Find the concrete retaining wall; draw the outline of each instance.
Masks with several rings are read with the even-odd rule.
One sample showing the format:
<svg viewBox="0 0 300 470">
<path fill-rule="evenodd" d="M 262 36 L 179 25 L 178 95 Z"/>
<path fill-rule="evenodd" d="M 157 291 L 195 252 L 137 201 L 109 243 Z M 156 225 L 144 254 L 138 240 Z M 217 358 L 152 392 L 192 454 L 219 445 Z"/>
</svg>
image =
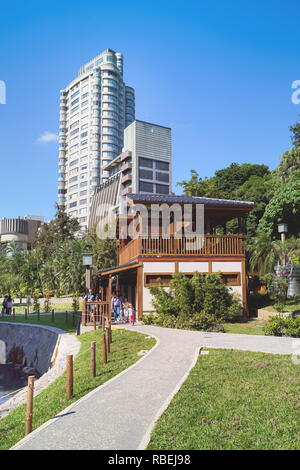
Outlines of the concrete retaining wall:
<svg viewBox="0 0 300 470">
<path fill-rule="evenodd" d="M 80 349 L 80 343 L 75 336 L 57 328 L 49 326 L 44 326 L 31 324 L 0 322 L 0 358 L 5 363 L 11 351 L 16 351 L 16 347 L 22 349 L 27 366 L 35 368 L 41 376 L 35 383 L 34 390 L 34 396 L 38 395 L 41 391 L 48 387 L 55 379 L 64 373 L 66 365 L 66 354 L 72 354 L 75 358 Z M 0 419 L 21 403 L 26 401 L 27 386 L 24 389 L 16 394 L 9 400 L 0 405 Z"/>
<path fill-rule="evenodd" d="M 10 362 L 21 363 L 22 365 L 34 368 L 39 376 L 43 375 L 48 370 L 51 365 L 52 356 L 54 352 L 59 336 L 58 332 L 52 331 L 48 329 L 30 325 L 7 323 L 0 322 L 0 338 L 1 346 L 0 363 L 3 364 Z"/>
</svg>

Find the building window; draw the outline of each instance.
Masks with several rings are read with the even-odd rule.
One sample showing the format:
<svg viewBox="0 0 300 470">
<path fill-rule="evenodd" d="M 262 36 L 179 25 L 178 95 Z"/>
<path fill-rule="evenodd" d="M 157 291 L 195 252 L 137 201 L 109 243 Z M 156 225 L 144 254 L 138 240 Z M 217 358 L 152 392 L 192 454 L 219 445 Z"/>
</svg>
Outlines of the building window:
<svg viewBox="0 0 300 470">
<path fill-rule="evenodd" d="M 156 161 L 156 169 L 162 170 L 165 171 L 169 171 L 169 163 L 166 162 Z"/>
<path fill-rule="evenodd" d="M 153 180 L 153 171 L 149 170 L 139 169 L 139 177 L 142 179 L 148 179 Z"/>
<path fill-rule="evenodd" d="M 156 184 L 156 193 L 159 194 L 165 194 L 165 195 L 169 194 L 169 185 L 166 185 Z"/>
<path fill-rule="evenodd" d="M 142 167 L 153 168 L 153 160 L 147 158 L 139 157 L 139 167 Z"/>
<path fill-rule="evenodd" d="M 140 181 L 139 184 L 139 190 L 143 192 L 153 193 L 154 192 L 153 189 L 153 183 L 144 182 Z"/>
<path fill-rule="evenodd" d="M 224 284 L 228 286 L 240 286 L 241 284 L 241 274 L 239 273 L 221 273 L 221 277 Z"/>
<path fill-rule="evenodd" d="M 169 182 L 169 174 L 167 173 L 156 172 L 156 180 L 164 182 Z"/>
<path fill-rule="evenodd" d="M 166 287 L 170 285 L 170 281 L 174 278 L 172 274 L 157 273 L 155 274 L 145 274 L 144 277 L 144 283 L 145 287 L 156 286 L 162 285 Z"/>
</svg>

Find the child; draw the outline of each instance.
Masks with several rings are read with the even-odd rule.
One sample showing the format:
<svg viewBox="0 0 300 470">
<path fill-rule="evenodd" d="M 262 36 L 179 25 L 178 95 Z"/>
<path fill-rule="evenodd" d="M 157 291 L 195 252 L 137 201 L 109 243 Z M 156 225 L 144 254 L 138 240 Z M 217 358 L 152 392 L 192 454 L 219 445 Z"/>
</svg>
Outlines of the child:
<svg viewBox="0 0 300 470">
<path fill-rule="evenodd" d="M 129 303 L 128 308 L 128 313 L 129 317 L 130 325 L 133 326 L 135 321 L 135 316 L 134 309 L 131 303 L 130 305 Z"/>
<path fill-rule="evenodd" d="M 123 314 L 123 318 L 126 324 L 127 321 L 128 323 L 129 317 L 128 312 L 129 304 L 128 300 L 129 299 L 125 298 L 123 304 L 122 303 Z"/>
</svg>

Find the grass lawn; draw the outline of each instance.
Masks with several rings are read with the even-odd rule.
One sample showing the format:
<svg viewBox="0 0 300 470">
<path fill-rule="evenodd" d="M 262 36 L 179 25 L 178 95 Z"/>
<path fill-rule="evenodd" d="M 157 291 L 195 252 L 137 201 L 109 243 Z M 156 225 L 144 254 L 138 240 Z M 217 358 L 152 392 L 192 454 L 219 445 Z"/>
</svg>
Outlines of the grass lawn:
<svg viewBox="0 0 300 470">
<path fill-rule="evenodd" d="M 34 398 L 33 421 L 33 430 L 55 416 L 64 409 L 92 390 L 105 382 L 127 368 L 141 358 L 137 355 L 138 351 L 151 349 L 155 343 L 155 339 L 151 338 L 146 339 L 146 335 L 121 329 L 119 330 L 113 330 L 113 341 L 107 365 L 102 364 L 101 347 L 101 334 L 100 330 L 88 332 L 78 337 L 81 344 L 81 350 L 74 363 L 74 397 L 68 400 L 65 395 L 65 374 L 57 379 L 44 391 Z M 25 419 L 25 405 L 21 405 L 0 421 L 0 450 L 8 449 L 24 437 Z M 97 341 L 97 372 L 95 378 L 90 378 L 89 365 L 90 354 L 89 349 L 91 341 Z M 43 319 L 44 324 L 54 324 L 48 318 L 48 323 Z"/>
<path fill-rule="evenodd" d="M 291 300 L 287 300 L 285 304 L 284 311 L 287 312 L 291 312 L 295 310 L 300 310 L 300 303 L 293 303 L 293 301 Z M 273 305 L 268 305 L 270 306 L 264 307 L 264 311 L 265 310 L 272 312 L 276 312 L 276 310 Z"/>
<path fill-rule="evenodd" d="M 196 449 L 233 450 L 300 449 L 300 433 L 299 366 L 292 363 L 290 356 L 286 356 L 230 350 L 211 350 L 208 355 L 201 355 L 190 375 L 159 420 L 152 434 L 148 449 L 160 450 L 173 449 L 191 450 Z"/>
<path fill-rule="evenodd" d="M 72 302 L 57 302 L 51 301 L 51 303 L 50 310 L 54 309 L 55 311 L 60 312 L 68 311 L 72 311 Z M 25 314 L 25 309 L 28 306 L 24 303 L 20 304 L 16 303 L 12 305 L 15 309 L 16 316 L 18 314 Z M 44 303 L 42 300 L 40 303 L 40 312 L 44 314 Z M 30 307 L 30 313 L 34 313 L 34 308 L 33 303 Z M 82 307 L 82 301 L 79 302 L 80 306 L 80 310 Z"/>
<path fill-rule="evenodd" d="M 225 326 L 225 333 L 249 334 L 252 335 L 264 335 L 264 331 L 263 328 L 266 322 L 261 320 L 254 319 L 250 319 L 246 322 L 240 323 L 239 322 L 231 323 L 225 323 L 224 328 Z"/>
<path fill-rule="evenodd" d="M 76 327 L 77 323 L 77 317 L 74 318 L 75 326 L 73 326 L 73 316 L 71 313 L 67 315 L 67 320 L 65 314 L 55 314 L 53 323 L 51 314 L 45 315 L 41 315 L 39 322 L 37 319 L 37 315 L 29 315 L 27 320 L 25 320 L 25 317 L 20 315 L 15 317 L 11 316 L 0 316 L 0 322 L 5 321 L 21 323 L 31 323 L 44 325 L 51 326 L 65 330 L 71 332 L 75 332 Z"/>
</svg>

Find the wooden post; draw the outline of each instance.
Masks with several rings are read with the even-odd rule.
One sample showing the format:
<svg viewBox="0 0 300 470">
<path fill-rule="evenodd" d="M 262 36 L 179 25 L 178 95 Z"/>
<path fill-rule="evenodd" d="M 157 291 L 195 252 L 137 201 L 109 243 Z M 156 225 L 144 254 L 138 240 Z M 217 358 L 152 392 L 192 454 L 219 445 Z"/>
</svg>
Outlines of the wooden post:
<svg viewBox="0 0 300 470">
<path fill-rule="evenodd" d="M 137 270 L 137 319 L 140 321 L 143 313 L 143 269 L 142 267 L 138 267 Z"/>
<path fill-rule="evenodd" d="M 112 342 L 112 333 L 111 324 L 111 320 L 109 320 L 109 325 L 108 329 L 109 335 L 110 345 Z"/>
<path fill-rule="evenodd" d="M 107 354 L 110 353 L 110 339 L 109 328 L 106 328 L 106 344 Z"/>
<path fill-rule="evenodd" d="M 33 405 L 34 384 L 35 377 L 33 376 L 28 376 L 28 389 L 27 394 L 26 413 L 25 432 L 25 436 L 32 432 L 32 425 Z"/>
<path fill-rule="evenodd" d="M 40 311 L 39 309 L 37 315 L 38 321 L 40 321 Z"/>
<path fill-rule="evenodd" d="M 52 309 L 52 322 L 54 322 L 54 309 Z"/>
<path fill-rule="evenodd" d="M 15 308 L 13 308 L 13 317 L 15 317 Z"/>
<path fill-rule="evenodd" d="M 102 334 L 102 351 L 103 363 L 107 364 L 107 352 L 106 339 L 106 335 L 105 330 Z"/>
<path fill-rule="evenodd" d="M 112 275 L 109 276 L 108 290 L 107 294 L 108 308 L 108 319 L 111 319 L 111 307 L 112 289 Z"/>
<path fill-rule="evenodd" d="M 66 392 L 67 398 L 72 398 L 73 394 L 73 355 L 67 355 L 67 359 L 66 378 Z"/>
<path fill-rule="evenodd" d="M 95 309 L 93 312 L 91 309 L 91 311 L 93 315 L 93 329 L 96 330 L 96 313 Z M 95 305 L 94 307 L 96 307 Z"/>
<path fill-rule="evenodd" d="M 82 314 L 82 322 L 83 326 L 86 326 L 86 303 L 87 302 L 83 301 Z"/>
<path fill-rule="evenodd" d="M 28 317 L 27 312 L 27 308 L 25 308 L 25 319 L 26 321 Z"/>
<path fill-rule="evenodd" d="M 90 358 L 90 377 L 95 377 L 96 375 L 96 343 L 94 340 L 92 343 L 91 341 Z"/>
</svg>

